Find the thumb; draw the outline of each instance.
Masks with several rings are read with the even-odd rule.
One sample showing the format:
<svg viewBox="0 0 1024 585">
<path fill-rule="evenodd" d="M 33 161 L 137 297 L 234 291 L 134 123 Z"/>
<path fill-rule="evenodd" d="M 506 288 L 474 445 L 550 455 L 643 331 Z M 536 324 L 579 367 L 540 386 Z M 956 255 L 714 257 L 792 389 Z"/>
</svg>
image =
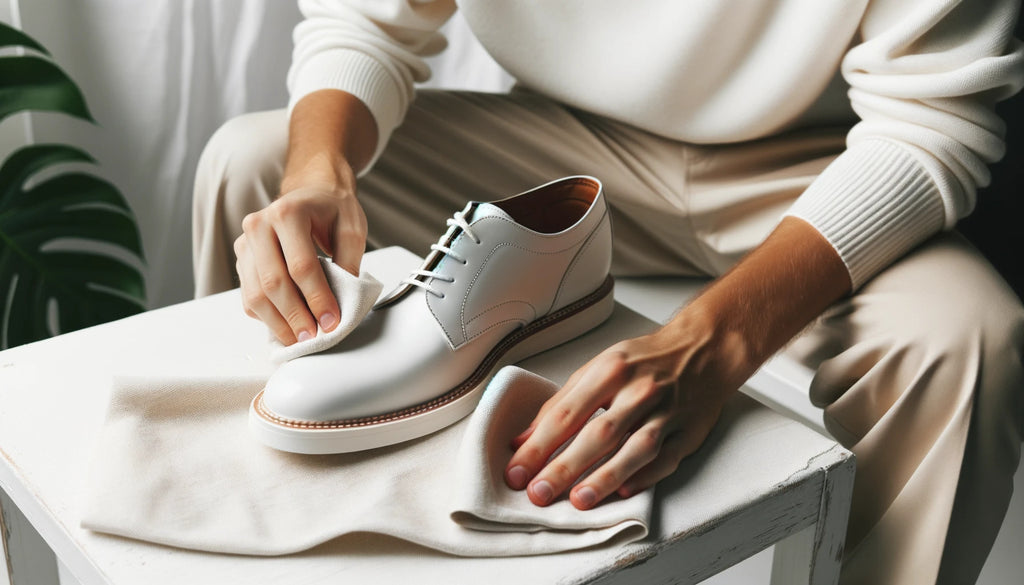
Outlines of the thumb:
<svg viewBox="0 0 1024 585">
<path fill-rule="evenodd" d="M 365 251 L 365 238 L 359 234 L 347 229 L 337 229 L 334 235 L 333 241 L 332 258 L 334 263 L 353 275 L 358 277 L 360 270 L 360 266 L 362 257 Z"/>
<path fill-rule="evenodd" d="M 361 259 L 365 251 L 367 230 L 367 222 L 364 212 L 353 196 L 343 200 L 331 227 L 331 245 L 329 249 L 334 263 L 355 276 L 359 276 Z"/>
</svg>

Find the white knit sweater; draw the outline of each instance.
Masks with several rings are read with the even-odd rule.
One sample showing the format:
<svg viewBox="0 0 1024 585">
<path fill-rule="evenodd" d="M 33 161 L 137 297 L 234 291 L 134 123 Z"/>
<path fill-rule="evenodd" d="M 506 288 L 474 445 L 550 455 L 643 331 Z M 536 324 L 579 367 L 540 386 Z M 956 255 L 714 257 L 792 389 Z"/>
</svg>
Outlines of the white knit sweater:
<svg viewBox="0 0 1024 585">
<path fill-rule="evenodd" d="M 806 219 L 830 241 L 848 267 L 855 288 L 933 233 L 950 226 L 973 209 L 976 189 L 990 181 L 986 164 L 1002 157 L 1004 124 L 993 112 L 993 104 L 1014 94 L 1024 83 L 1024 47 L 1011 36 L 1020 2 L 1015 0 L 459 0 L 459 8 L 482 44 L 520 83 L 560 101 L 680 141 L 703 144 L 735 142 L 762 138 L 807 123 L 845 123 L 854 111 L 860 120 L 848 135 L 847 150 L 801 195 L 788 214 Z M 431 74 L 421 58 L 442 51 L 446 42 L 437 31 L 456 9 L 455 0 L 298 0 L 306 19 L 295 30 L 296 45 L 288 80 L 292 106 L 307 93 L 326 88 L 344 89 L 364 101 L 377 121 L 378 155 L 414 97 L 414 84 Z M 850 90 L 834 92 L 839 72 Z"/>
</svg>

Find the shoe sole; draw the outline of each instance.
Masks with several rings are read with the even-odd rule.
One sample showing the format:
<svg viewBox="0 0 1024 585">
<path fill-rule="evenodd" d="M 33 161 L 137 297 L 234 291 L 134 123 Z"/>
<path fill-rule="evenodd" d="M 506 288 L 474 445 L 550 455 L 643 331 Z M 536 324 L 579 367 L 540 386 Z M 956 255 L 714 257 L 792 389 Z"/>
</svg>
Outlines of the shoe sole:
<svg viewBox="0 0 1024 585">
<path fill-rule="evenodd" d="M 263 403 L 263 390 L 253 398 L 249 411 L 249 429 L 259 441 L 277 450 L 307 454 L 329 454 L 361 451 L 404 442 L 435 432 L 459 421 L 474 410 L 492 373 L 501 367 L 517 362 L 576 338 L 604 322 L 611 314 L 614 307 L 613 280 L 610 275 L 597 290 L 575 302 L 528 325 L 511 333 L 502 339 L 468 378 L 452 390 L 428 402 L 395 412 L 356 419 L 327 421 L 303 421 L 284 418 L 272 413 Z"/>
</svg>

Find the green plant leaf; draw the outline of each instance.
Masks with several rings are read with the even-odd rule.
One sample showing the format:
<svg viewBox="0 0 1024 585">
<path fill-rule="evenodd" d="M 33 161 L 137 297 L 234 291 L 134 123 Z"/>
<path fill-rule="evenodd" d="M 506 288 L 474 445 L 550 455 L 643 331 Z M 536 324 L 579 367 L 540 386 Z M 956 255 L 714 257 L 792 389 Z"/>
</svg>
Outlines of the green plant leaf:
<svg viewBox="0 0 1024 585">
<path fill-rule="evenodd" d="M 0 120 L 21 111 L 33 110 L 62 112 L 87 121 L 95 122 L 87 108 L 83 95 L 75 83 L 54 62 L 35 56 L 0 56 Z M 21 31 L 0 22 L 0 47 L 23 46 L 48 56 L 48 51 L 32 38 Z"/>
<path fill-rule="evenodd" d="M 0 47 L 13 46 L 22 46 L 27 47 L 44 54 L 49 54 L 45 48 L 32 38 L 23 32 L 0 21 Z"/>
<path fill-rule="evenodd" d="M 36 145 L 23 148 L 11 155 L 0 168 L 0 347 L 9 347 L 134 314 L 143 310 L 145 294 L 143 277 L 134 265 L 142 261 L 142 250 L 138 231 L 126 201 L 112 184 L 85 173 L 64 173 L 37 180 L 37 175 L 56 164 L 91 160 L 87 154 L 75 148 L 59 145 Z M 56 308 L 55 315 L 51 315 L 51 305 Z"/>
<path fill-rule="evenodd" d="M 61 112 L 87 121 L 94 122 L 81 92 L 75 83 L 54 63 L 35 56 L 9 56 L 0 58 L 0 121 L 18 112 L 32 110 Z"/>
<path fill-rule="evenodd" d="M 48 145 L 46 149 L 41 150 L 29 149 L 22 149 L 11 154 L 0 170 L 0 185 L 22 185 L 34 174 L 49 166 L 61 163 L 88 162 L 95 162 L 93 158 L 85 152 L 77 148 L 63 145 Z M 0 212 L 4 211 L 6 205 L 16 203 L 14 199 L 0 199 Z"/>
</svg>

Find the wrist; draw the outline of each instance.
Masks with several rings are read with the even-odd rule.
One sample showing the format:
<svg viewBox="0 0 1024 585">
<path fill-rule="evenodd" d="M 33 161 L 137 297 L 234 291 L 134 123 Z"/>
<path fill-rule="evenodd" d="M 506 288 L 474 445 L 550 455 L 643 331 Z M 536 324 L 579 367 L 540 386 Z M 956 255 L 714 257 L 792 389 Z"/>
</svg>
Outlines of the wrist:
<svg viewBox="0 0 1024 585">
<path fill-rule="evenodd" d="M 287 192 L 296 188 L 315 186 L 354 195 L 356 175 L 368 165 L 376 148 L 377 138 L 376 124 L 372 115 L 363 103 L 350 94 L 337 90 L 321 90 L 305 96 L 296 105 L 292 112 L 289 124 L 289 142 L 281 192 Z"/>
<path fill-rule="evenodd" d="M 739 387 L 760 366 L 764 358 L 759 355 L 757 344 L 753 342 L 752 337 L 727 315 L 716 311 L 714 307 L 697 299 L 682 310 L 655 334 L 674 340 L 674 344 L 685 349 L 679 356 L 691 371 L 699 373 L 702 378 L 715 380 L 725 388 L 732 390 Z"/>
<path fill-rule="evenodd" d="M 354 170 L 343 157 L 324 154 L 317 154 L 302 162 L 290 160 L 281 183 L 280 190 L 281 194 L 305 188 L 315 188 L 325 192 L 336 193 L 340 196 L 355 195 L 355 187 L 356 179 Z"/>
<path fill-rule="evenodd" d="M 798 219 L 785 218 L 766 240 L 729 271 L 706 288 L 666 326 L 667 332 L 697 332 L 708 350 L 709 368 L 730 377 L 728 370 L 747 377 L 831 304 L 850 290 L 850 279 L 844 264 L 830 244 L 813 227 Z"/>
</svg>

